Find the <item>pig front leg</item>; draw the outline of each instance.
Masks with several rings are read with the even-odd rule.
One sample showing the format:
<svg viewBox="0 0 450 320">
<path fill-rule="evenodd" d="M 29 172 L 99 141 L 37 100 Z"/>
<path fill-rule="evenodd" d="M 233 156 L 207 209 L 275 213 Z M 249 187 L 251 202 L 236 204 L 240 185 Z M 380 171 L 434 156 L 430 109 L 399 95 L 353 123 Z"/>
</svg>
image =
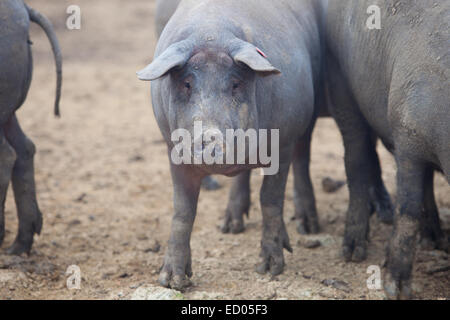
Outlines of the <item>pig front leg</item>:
<svg viewBox="0 0 450 320">
<path fill-rule="evenodd" d="M 385 291 L 389 299 L 410 299 L 412 295 L 411 278 L 417 238 L 420 228 L 420 224 L 421 214 L 424 196 L 424 184 L 426 173 L 426 166 L 420 161 L 413 160 L 411 156 L 407 155 L 397 155 L 396 158 L 398 168 L 397 177 L 398 190 L 397 193 L 397 206 L 394 221 L 394 229 L 393 234 L 390 240 L 387 257 L 387 265 L 388 271 L 384 284 Z"/>
<path fill-rule="evenodd" d="M 261 252 L 260 256 L 262 259 L 261 263 L 256 266 L 256 271 L 262 275 L 268 271 L 274 276 L 282 273 L 285 265 L 283 251 L 285 249 L 292 253 L 289 238 L 283 218 L 283 207 L 286 183 L 289 170 L 289 162 L 280 163 L 280 168 L 278 174 L 271 176 L 265 176 L 260 194 L 260 198 L 263 218 L 263 230 L 261 244 Z M 280 159 L 287 159 L 288 157 L 281 155 Z"/>
<path fill-rule="evenodd" d="M 345 230 L 342 248 L 342 255 L 346 261 L 360 262 L 366 259 L 369 233 L 369 222 L 371 214 L 376 210 L 384 209 L 381 215 L 387 217 L 383 220 L 389 221 L 389 198 L 381 179 L 381 169 L 376 148 L 376 140 L 370 127 L 360 111 L 359 107 L 350 90 L 344 76 L 340 73 L 340 69 L 332 58 L 328 59 L 330 96 L 331 100 L 330 109 L 342 135 L 345 149 L 344 157 L 350 198 L 346 218 Z"/>
<path fill-rule="evenodd" d="M 197 204 L 201 185 L 202 177 L 195 174 L 193 169 L 185 166 L 176 166 L 172 164 L 171 169 L 174 193 L 174 214 L 172 222 L 170 239 L 168 243 L 168 248 L 165 256 L 164 263 L 161 269 L 159 277 L 159 283 L 163 286 L 179 290 L 183 290 L 191 284 L 189 279 L 192 275 L 190 240 L 193 226 L 196 214 Z"/>
</svg>

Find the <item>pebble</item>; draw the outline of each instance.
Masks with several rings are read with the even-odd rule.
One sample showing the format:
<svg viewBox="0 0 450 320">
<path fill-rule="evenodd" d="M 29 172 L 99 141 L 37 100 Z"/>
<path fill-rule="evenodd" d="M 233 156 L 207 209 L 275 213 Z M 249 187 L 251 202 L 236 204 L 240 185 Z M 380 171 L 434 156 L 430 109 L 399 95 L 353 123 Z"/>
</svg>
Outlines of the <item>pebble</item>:
<svg viewBox="0 0 450 320">
<path fill-rule="evenodd" d="M 140 287 L 134 291 L 131 295 L 130 300 L 184 300 L 184 297 L 182 293 L 178 291 L 160 287 L 156 287 L 148 286 L 146 287 Z"/>
<path fill-rule="evenodd" d="M 345 181 L 336 181 L 329 177 L 327 177 L 322 180 L 322 187 L 325 193 L 334 193 L 336 192 L 343 187 L 346 183 Z"/>
<path fill-rule="evenodd" d="M 317 248 L 321 246 L 321 242 L 318 240 L 307 240 L 303 245 L 304 247 L 309 249 L 313 249 Z"/>
</svg>

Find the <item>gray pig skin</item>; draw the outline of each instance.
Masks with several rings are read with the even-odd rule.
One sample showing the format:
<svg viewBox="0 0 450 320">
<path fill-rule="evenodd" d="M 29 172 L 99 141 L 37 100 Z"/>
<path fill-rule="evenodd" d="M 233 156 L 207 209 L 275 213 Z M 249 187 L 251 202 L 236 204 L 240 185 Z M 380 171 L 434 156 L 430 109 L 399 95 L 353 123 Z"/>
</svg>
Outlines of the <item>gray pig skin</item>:
<svg viewBox="0 0 450 320">
<path fill-rule="evenodd" d="M 156 5 L 155 22 L 155 28 L 158 38 L 159 38 L 166 25 L 176 10 L 181 0 L 158 0 Z M 220 184 L 211 176 L 208 176 L 203 179 L 202 184 L 202 188 L 209 191 L 213 191 L 217 190 L 221 188 Z M 235 229 L 237 233 L 243 231 L 243 222 L 242 226 L 239 230 Z"/>
<path fill-rule="evenodd" d="M 342 133 L 345 146 L 345 161 L 350 197 L 343 247 L 344 257 L 348 260 L 362 260 L 366 255 L 373 180 L 377 179 L 380 170 L 372 136 L 378 136 L 395 157 L 397 165 L 397 203 L 395 211 L 394 231 L 390 241 L 387 258 L 387 272 L 384 282 L 385 291 L 389 298 L 408 298 L 412 296 L 411 277 L 417 237 L 420 233 L 437 247 L 448 250 L 448 240 L 441 229 L 433 189 L 433 177 L 435 169 L 441 171 L 450 182 L 450 37 L 450 2 L 445 0 L 413 0 L 400 2 L 389 0 L 351 0 L 345 1 L 329 0 L 327 10 L 327 67 L 332 113 Z M 370 30 L 366 27 L 367 11 L 370 5 L 377 5 L 381 10 L 381 30 Z"/>
<path fill-rule="evenodd" d="M 309 0 L 280 2 L 255 0 L 244 1 L 234 0 L 215 1 L 209 0 L 184 0 L 161 34 L 153 63 L 137 74 L 140 79 L 152 81 L 152 99 L 155 116 L 168 146 L 169 155 L 174 146 L 170 134 L 180 127 L 192 132 L 194 119 L 203 121 L 205 129 L 214 128 L 224 133 L 226 129 L 280 129 L 280 168 L 277 175 L 265 176 L 261 192 L 261 205 L 263 217 L 263 232 L 261 244 L 261 263 L 256 267 L 259 273 L 281 274 L 284 267 L 283 248 L 291 250 L 282 214 L 286 180 L 293 153 L 298 141 L 308 144 L 318 111 L 315 102 L 320 101 L 322 56 L 318 1 Z M 174 165 L 171 161 L 171 170 L 174 189 L 174 214 L 171 234 L 165 259 L 159 278 L 161 285 L 183 290 L 190 284 L 188 277 L 192 277 L 190 240 L 202 178 L 211 174 L 223 174 L 229 176 L 242 175 L 244 181 L 248 181 L 248 171 L 260 165 Z M 258 52 L 258 48 L 267 54 L 267 58 Z"/>
<path fill-rule="evenodd" d="M 33 159 L 35 152 L 35 147 L 32 141 L 26 137 L 20 126 L 15 113 L 25 101 L 32 78 L 32 63 L 31 42 L 28 36 L 30 21 L 34 22 L 40 25 L 48 36 L 54 52 L 57 69 L 57 88 L 55 104 L 55 114 L 59 116 L 59 105 L 62 77 L 62 61 L 58 43 L 50 23 L 45 17 L 26 5 L 20 0 L 1 0 L 0 6 L 0 142 L 0 246 L 3 242 L 5 233 L 4 204 L 9 183 L 11 180 L 13 188 L 19 221 L 19 228 L 17 236 L 7 253 L 14 254 L 29 253 L 33 243 L 33 235 L 41 233 L 42 223 L 42 215 L 38 207 L 35 188 Z"/>
</svg>

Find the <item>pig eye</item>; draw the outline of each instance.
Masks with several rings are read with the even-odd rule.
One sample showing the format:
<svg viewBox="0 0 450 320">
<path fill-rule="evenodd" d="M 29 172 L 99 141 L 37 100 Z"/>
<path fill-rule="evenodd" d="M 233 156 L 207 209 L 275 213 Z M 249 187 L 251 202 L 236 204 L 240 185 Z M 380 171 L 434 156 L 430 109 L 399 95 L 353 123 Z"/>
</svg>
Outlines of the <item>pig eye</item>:
<svg viewBox="0 0 450 320">
<path fill-rule="evenodd" d="M 233 88 L 232 86 L 233 90 L 237 90 L 240 86 L 240 83 L 238 82 L 233 82 Z"/>
<path fill-rule="evenodd" d="M 191 84 L 190 83 L 186 81 L 184 84 L 185 88 L 189 90 L 191 89 Z"/>
</svg>

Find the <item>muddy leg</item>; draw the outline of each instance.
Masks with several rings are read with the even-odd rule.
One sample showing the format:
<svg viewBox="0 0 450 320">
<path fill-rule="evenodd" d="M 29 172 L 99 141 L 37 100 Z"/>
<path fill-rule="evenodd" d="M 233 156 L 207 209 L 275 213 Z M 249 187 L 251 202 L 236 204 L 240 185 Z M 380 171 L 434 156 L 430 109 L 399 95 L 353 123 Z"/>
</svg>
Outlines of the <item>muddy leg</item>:
<svg viewBox="0 0 450 320">
<path fill-rule="evenodd" d="M 391 225 L 393 222 L 394 210 L 393 205 L 391 201 L 390 196 L 386 188 L 382 179 L 382 172 L 378 154 L 376 153 L 377 137 L 373 136 L 373 141 L 375 156 L 374 154 L 373 166 L 372 185 L 369 189 L 371 199 L 372 209 L 376 213 L 379 220 L 384 223 Z"/>
<path fill-rule="evenodd" d="M 297 222 L 297 231 L 301 234 L 315 234 L 319 232 L 319 225 L 315 200 L 314 191 L 310 176 L 310 158 L 311 138 L 312 132 L 300 140 L 295 149 L 293 158 L 294 180 L 294 190 L 295 218 Z"/>
<path fill-rule="evenodd" d="M 419 224 L 424 196 L 425 167 L 422 163 L 410 159 L 410 157 L 397 156 L 397 161 L 398 171 L 397 176 L 398 196 L 395 220 L 394 225 L 394 231 L 390 241 L 387 257 L 387 265 L 388 271 L 384 283 L 385 291 L 389 299 L 410 299 L 412 296 L 411 279 L 413 263 L 416 247 L 417 235 L 419 232 Z"/>
<path fill-rule="evenodd" d="M 12 177 L 12 184 L 14 192 L 15 200 L 18 213 L 19 225 L 18 234 L 13 244 L 8 250 L 8 254 L 15 254 L 19 255 L 23 253 L 29 253 L 32 247 L 34 234 L 40 234 L 42 226 L 42 215 L 38 207 L 36 196 L 35 182 L 34 177 L 34 161 L 35 147 L 32 141 L 27 138 L 20 127 L 16 116 L 13 116 L 5 127 L 6 136 L 9 142 L 14 149 L 17 155 L 17 159 L 14 166 Z"/>
<path fill-rule="evenodd" d="M 421 246 L 422 248 L 431 250 L 436 249 L 447 251 L 449 250 L 449 245 L 447 237 L 442 231 L 440 222 L 438 209 L 435 201 L 434 192 L 434 170 L 428 167 L 425 173 L 424 187 L 424 200 L 421 221 Z"/>
<path fill-rule="evenodd" d="M 225 220 L 220 230 L 224 233 L 230 233 L 237 234 L 243 232 L 245 229 L 243 215 L 248 215 L 250 207 L 250 182 L 251 170 L 245 171 L 247 172 L 242 173 L 233 179 L 233 183 L 230 192 L 229 199 L 227 207 L 225 216 Z"/>
<path fill-rule="evenodd" d="M 16 159 L 16 155 L 13 149 L 6 140 L 3 130 L 0 127 L 0 246 L 4 239 L 5 231 L 4 210 L 7 191 L 11 177 L 12 172 L 14 164 Z"/>
<path fill-rule="evenodd" d="M 293 252 L 289 242 L 289 238 L 283 218 L 283 206 L 286 183 L 289 167 L 289 162 L 287 163 L 280 163 L 280 169 L 278 174 L 273 176 L 265 176 L 260 196 L 263 219 L 263 230 L 261 244 L 261 254 L 262 262 L 256 266 L 256 271 L 262 275 L 268 271 L 274 276 L 282 273 L 285 265 L 284 260 L 283 249 L 287 249 L 289 252 Z M 287 159 L 281 156 L 280 159 Z"/>
<path fill-rule="evenodd" d="M 190 240 L 197 209 L 197 203 L 201 185 L 201 178 L 192 174 L 192 169 L 180 166 L 171 165 L 171 170 L 174 189 L 174 207 L 175 211 L 172 222 L 170 239 L 162 268 L 159 277 L 159 283 L 165 287 L 170 287 L 178 290 L 182 290 L 191 285 L 189 278 L 192 276 Z"/>
<path fill-rule="evenodd" d="M 357 104 L 346 84 L 345 79 L 340 73 L 339 67 L 329 58 L 329 66 L 330 70 L 329 77 L 330 95 L 331 99 L 330 110 L 339 127 L 343 138 L 345 149 L 345 165 L 348 181 L 350 200 L 346 218 L 346 222 L 342 253 L 345 260 L 359 262 L 365 260 L 367 253 L 367 247 L 369 231 L 369 219 L 371 214 L 375 209 L 373 201 L 377 195 L 381 179 L 381 171 L 378 156 L 376 152 L 376 144 L 371 129 L 360 112 Z"/>
</svg>

